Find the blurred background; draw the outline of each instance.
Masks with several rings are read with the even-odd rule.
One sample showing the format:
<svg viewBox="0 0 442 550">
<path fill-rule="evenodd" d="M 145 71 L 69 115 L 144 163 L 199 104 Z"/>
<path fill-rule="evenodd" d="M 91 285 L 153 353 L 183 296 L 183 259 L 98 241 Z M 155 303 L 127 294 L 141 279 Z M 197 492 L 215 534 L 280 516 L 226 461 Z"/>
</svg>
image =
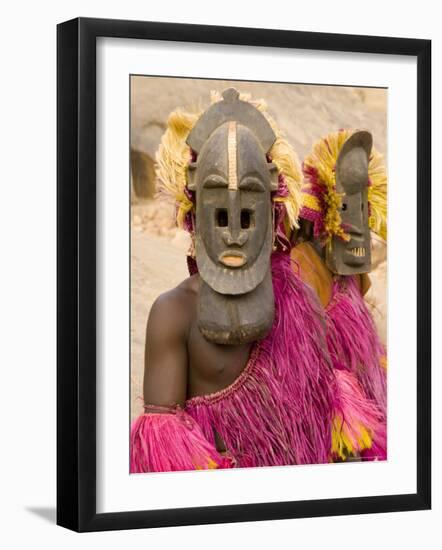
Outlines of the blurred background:
<svg viewBox="0 0 442 550">
<path fill-rule="evenodd" d="M 142 410 L 142 388 L 144 364 L 144 343 L 147 318 L 153 301 L 162 293 L 174 287 L 188 276 L 185 256 L 189 243 L 186 233 L 174 227 L 174 205 L 156 197 L 155 154 L 166 125 L 169 114 L 178 107 L 191 110 L 203 109 L 210 104 L 210 91 L 221 91 L 232 86 L 242 93 L 250 93 L 254 99 L 265 99 L 268 110 L 293 147 L 301 161 L 319 138 L 340 128 L 366 129 L 372 133 L 375 147 L 383 154 L 387 164 L 387 90 L 381 89 L 314 85 L 192 79 L 137 76 L 131 76 L 131 342 L 131 418 L 135 418 Z M 382 339 L 386 343 L 386 278 L 387 258 L 386 243 L 373 234 L 373 271 L 371 275 L 372 286 L 366 297 Z"/>
</svg>

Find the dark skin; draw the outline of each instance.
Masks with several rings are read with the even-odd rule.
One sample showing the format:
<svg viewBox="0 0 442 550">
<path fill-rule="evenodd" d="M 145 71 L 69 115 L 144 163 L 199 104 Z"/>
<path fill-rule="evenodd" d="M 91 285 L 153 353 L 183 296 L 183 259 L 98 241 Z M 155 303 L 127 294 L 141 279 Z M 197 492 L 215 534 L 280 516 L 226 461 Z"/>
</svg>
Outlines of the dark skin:
<svg viewBox="0 0 442 550">
<path fill-rule="evenodd" d="M 144 402 L 152 405 L 167 406 L 177 404 L 183 407 L 187 399 L 199 395 L 205 395 L 221 390 L 233 382 L 245 368 L 250 354 L 250 344 L 231 346 L 210 343 L 203 337 L 197 326 L 197 301 L 200 282 L 200 275 L 193 275 L 172 290 L 161 295 L 152 306 L 147 325 L 146 334 L 144 386 Z"/>
</svg>

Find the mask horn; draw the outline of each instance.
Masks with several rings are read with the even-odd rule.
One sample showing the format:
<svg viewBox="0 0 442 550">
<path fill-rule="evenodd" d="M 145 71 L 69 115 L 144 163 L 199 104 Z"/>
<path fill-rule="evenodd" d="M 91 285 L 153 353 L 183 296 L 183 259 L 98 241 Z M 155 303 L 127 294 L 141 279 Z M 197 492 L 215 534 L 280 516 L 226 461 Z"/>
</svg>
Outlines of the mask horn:
<svg viewBox="0 0 442 550">
<path fill-rule="evenodd" d="M 367 131 L 357 131 L 349 137 L 342 147 L 336 162 L 336 182 L 339 188 L 343 185 L 348 189 L 354 187 L 358 189 L 360 185 L 368 183 L 368 164 L 371 153 L 372 145 L 373 141 L 371 133 Z"/>
<path fill-rule="evenodd" d="M 208 108 L 201 116 L 198 121 L 189 134 L 186 141 L 193 151 L 199 153 L 202 147 L 214 130 L 226 122 L 234 121 L 248 128 L 254 133 L 261 145 L 265 153 L 269 151 L 276 139 L 276 135 L 264 115 L 255 107 L 250 103 L 239 98 L 239 92 L 233 88 L 229 88 L 222 93 L 222 100 L 215 103 Z"/>
<path fill-rule="evenodd" d="M 349 137 L 343 146 L 340 152 L 337 161 L 337 165 L 340 161 L 341 157 L 345 156 L 351 149 L 358 147 L 364 148 L 368 158 L 370 157 L 372 148 L 373 142 L 372 134 L 367 131 L 357 131 Z"/>
</svg>

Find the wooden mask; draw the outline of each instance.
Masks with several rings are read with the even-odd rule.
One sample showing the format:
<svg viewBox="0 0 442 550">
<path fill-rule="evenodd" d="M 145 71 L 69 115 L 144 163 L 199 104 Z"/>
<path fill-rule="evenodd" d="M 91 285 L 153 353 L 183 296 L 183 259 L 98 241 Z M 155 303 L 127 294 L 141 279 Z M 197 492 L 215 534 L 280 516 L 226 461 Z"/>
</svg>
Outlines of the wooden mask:
<svg viewBox="0 0 442 550">
<path fill-rule="evenodd" d="M 202 281 L 199 301 L 198 322 L 201 332 L 210 341 L 223 344 L 236 344 L 254 341 L 265 336 L 272 326 L 274 315 L 274 302 L 270 268 L 270 259 L 273 243 L 272 203 L 271 192 L 277 189 L 277 170 L 267 159 L 267 154 L 275 139 L 273 131 L 264 116 L 249 103 L 240 100 L 237 90 L 229 89 L 224 92 L 223 100 L 213 105 L 203 114 L 186 141 L 197 155 L 197 161 L 189 167 L 188 188 L 196 192 L 196 214 L 195 241 L 196 261 Z"/>
<path fill-rule="evenodd" d="M 336 165 L 336 192 L 341 195 L 341 204 L 340 213 L 342 225 L 344 232 L 351 236 L 349 241 L 345 241 L 334 236 L 329 246 L 326 247 L 326 263 L 331 271 L 340 275 L 351 275 L 371 272 L 371 238 L 369 226 L 368 196 L 368 164 L 372 146 L 372 137 L 370 133 L 365 131 L 360 131 L 353 134 L 344 144 L 339 154 Z"/>
</svg>

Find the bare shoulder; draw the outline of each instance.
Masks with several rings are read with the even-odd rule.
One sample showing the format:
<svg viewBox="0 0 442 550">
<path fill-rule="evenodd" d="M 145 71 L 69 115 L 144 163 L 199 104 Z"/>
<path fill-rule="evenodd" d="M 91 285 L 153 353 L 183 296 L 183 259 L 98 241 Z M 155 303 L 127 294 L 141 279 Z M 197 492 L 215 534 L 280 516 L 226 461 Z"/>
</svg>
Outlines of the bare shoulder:
<svg viewBox="0 0 442 550">
<path fill-rule="evenodd" d="M 183 307 L 187 308 L 191 302 L 195 301 L 198 294 L 199 286 L 199 275 L 192 275 L 186 279 L 176 287 L 160 295 L 153 304 L 152 311 L 157 314 L 168 314 Z"/>
<path fill-rule="evenodd" d="M 187 330 L 192 318 L 199 288 L 199 275 L 193 275 L 185 280 L 176 287 L 160 295 L 153 304 L 149 315 L 148 324 L 148 330 L 160 329 L 167 334 L 174 333 L 180 333 Z"/>
<path fill-rule="evenodd" d="M 189 332 L 195 313 L 195 307 L 199 286 L 199 280 L 194 276 L 188 278 L 175 288 L 159 296 L 154 303 L 151 309 L 146 328 L 145 351 L 144 398 L 145 402 L 157 405 L 168 405 L 177 403 L 183 405 L 186 397 L 188 365 L 187 354 L 187 343 Z"/>
</svg>

